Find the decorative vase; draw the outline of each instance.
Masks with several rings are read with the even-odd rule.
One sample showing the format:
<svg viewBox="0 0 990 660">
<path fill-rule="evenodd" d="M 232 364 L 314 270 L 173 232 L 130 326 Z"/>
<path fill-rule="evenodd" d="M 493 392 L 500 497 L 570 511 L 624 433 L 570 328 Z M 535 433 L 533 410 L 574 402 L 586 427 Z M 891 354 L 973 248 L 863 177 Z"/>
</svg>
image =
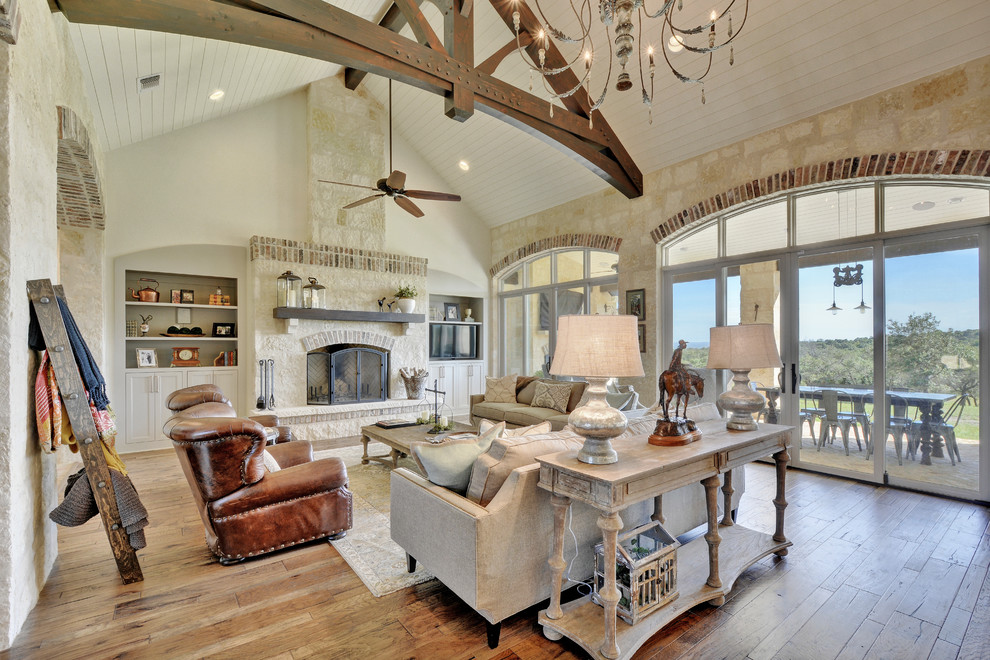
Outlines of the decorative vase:
<svg viewBox="0 0 990 660">
<path fill-rule="evenodd" d="M 403 377 L 403 379 L 408 399 L 422 399 L 424 395 L 426 376 L 415 376 L 409 378 Z"/>
<path fill-rule="evenodd" d="M 397 301 L 398 306 L 401 313 L 408 314 L 412 313 L 415 308 L 416 300 L 411 298 L 399 298 Z"/>
</svg>

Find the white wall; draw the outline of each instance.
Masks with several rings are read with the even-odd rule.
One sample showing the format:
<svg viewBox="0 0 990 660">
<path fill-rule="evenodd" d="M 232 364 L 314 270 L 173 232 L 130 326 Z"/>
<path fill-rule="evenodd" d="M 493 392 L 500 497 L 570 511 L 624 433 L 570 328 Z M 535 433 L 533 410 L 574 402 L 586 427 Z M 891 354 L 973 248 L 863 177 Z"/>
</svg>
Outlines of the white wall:
<svg viewBox="0 0 990 660">
<path fill-rule="evenodd" d="M 112 151 L 107 154 L 107 252 L 109 258 L 150 248 L 195 243 L 246 246 L 252 234 L 302 240 L 308 240 L 306 113 L 306 91 L 300 91 L 262 105 Z"/>
<path fill-rule="evenodd" d="M 57 106 L 70 107 L 92 134 L 93 122 L 82 85 L 82 75 L 68 36 L 64 19 L 52 13 L 45 0 L 22 0 L 17 3 L 21 23 L 16 45 L 0 44 L 0 647 L 9 647 L 36 601 L 57 555 L 56 528 L 46 515 L 57 501 L 54 459 L 40 452 L 35 425 L 32 386 L 36 368 L 34 356 L 27 346 L 28 308 L 26 281 L 45 278 L 58 282 L 56 211 L 58 121 Z M 112 554 L 108 543 L 93 550 L 108 559 Z M 99 169 L 99 153 L 93 155 Z"/>
<path fill-rule="evenodd" d="M 386 206 L 386 251 L 429 258 L 428 286 L 431 293 L 488 298 L 488 283 L 487 268 L 490 261 L 490 240 L 489 227 L 463 202 L 446 202 L 414 200 L 426 215 L 421 218 L 416 218 L 402 210 L 392 200 L 381 200 Z M 425 160 L 397 135 L 393 139 L 393 167 L 408 174 L 406 184 L 407 188 L 456 193 Z"/>
</svg>

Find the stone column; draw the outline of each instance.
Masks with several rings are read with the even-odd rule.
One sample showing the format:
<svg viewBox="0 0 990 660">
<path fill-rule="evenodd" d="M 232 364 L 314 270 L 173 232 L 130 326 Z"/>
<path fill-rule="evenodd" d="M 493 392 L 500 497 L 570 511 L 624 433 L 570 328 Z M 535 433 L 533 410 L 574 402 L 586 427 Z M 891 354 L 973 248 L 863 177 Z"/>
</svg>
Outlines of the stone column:
<svg viewBox="0 0 990 660">
<path fill-rule="evenodd" d="M 779 328 L 779 316 L 780 274 L 777 260 L 740 265 L 740 281 L 741 285 L 740 298 L 740 324 L 769 323 L 774 325 L 777 344 L 780 345 Z M 755 369 L 750 372 L 750 380 L 768 386 L 776 385 L 773 369 Z M 729 324 L 735 323 L 736 319 L 728 319 Z"/>
</svg>

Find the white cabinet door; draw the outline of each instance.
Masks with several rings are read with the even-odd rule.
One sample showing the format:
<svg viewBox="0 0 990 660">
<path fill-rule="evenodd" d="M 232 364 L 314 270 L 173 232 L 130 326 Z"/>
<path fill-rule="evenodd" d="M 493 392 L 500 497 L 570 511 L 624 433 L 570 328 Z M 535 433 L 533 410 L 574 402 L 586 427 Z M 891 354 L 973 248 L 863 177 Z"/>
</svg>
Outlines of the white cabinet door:
<svg viewBox="0 0 990 660">
<path fill-rule="evenodd" d="M 213 384 L 220 387 L 226 397 L 237 410 L 239 399 L 238 374 L 238 368 L 225 368 L 223 369 L 213 369 Z"/>
<path fill-rule="evenodd" d="M 185 370 L 179 369 L 161 369 L 163 370 L 130 372 L 125 374 L 126 400 L 124 430 L 124 442 L 130 450 L 154 449 L 168 446 L 167 439 L 161 431 L 162 426 L 172 413 L 165 407 L 165 401 L 170 393 L 185 386 Z"/>
<path fill-rule="evenodd" d="M 446 392 L 444 399 L 446 404 L 450 409 L 450 413 L 458 416 L 467 415 L 470 411 L 470 395 L 475 394 L 483 394 L 485 390 L 485 362 L 470 362 L 444 361 L 444 362 L 430 362 L 430 376 L 429 387 L 432 387 L 432 379 L 437 378 L 437 389 Z M 432 394 L 427 393 L 427 399 L 432 405 Z"/>
<path fill-rule="evenodd" d="M 158 396 L 156 392 L 157 378 L 157 373 L 151 372 L 133 372 L 125 374 L 125 398 L 126 402 L 124 432 L 124 441 L 130 447 L 136 448 L 145 443 L 156 442 L 159 438 L 160 428 L 157 423 Z"/>
<path fill-rule="evenodd" d="M 440 404 L 445 404 L 452 409 L 452 404 L 455 396 L 454 387 L 454 373 L 450 363 L 446 362 L 430 362 L 429 367 L 430 372 L 427 383 L 427 389 L 434 389 L 434 379 L 436 382 L 436 389 L 446 394 L 440 396 Z M 425 392 L 425 397 L 428 403 L 432 406 L 434 402 L 434 393 L 430 392 Z"/>
<path fill-rule="evenodd" d="M 162 427 L 167 420 L 172 416 L 173 412 L 167 409 L 165 405 L 165 401 L 171 393 L 186 386 L 186 372 L 189 370 L 181 369 L 164 370 L 158 374 L 157 394 L 158 398 L 158 415 L 156 432 L 159 439 L 168 441 L 166 446 L 171 446 L 171 442 L 167 438 L 161 431 Z"/>
<path fill-rule="evenodd" d="M 484 362 L 472 362 L 467 365 L 467 385 L 468 389 L 467 394 L 468 406 L 470 406 L 470 396 L 485 393 L 486 385 L 486 370 Z"/>
<path fill-rule="evenodd" d="M 191 386 L 209 384 L 214 384 L 214 377 L 212 369 L 200 368 L 191 368 L 187 371 L 186 380 L 186 387 Z"/>
</svg>

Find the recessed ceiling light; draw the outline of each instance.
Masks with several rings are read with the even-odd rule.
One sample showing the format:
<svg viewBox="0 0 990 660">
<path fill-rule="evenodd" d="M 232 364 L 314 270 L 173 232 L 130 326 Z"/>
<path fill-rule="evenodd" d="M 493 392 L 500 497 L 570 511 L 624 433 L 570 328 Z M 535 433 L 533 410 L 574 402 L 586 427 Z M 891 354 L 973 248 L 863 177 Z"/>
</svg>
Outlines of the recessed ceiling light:
<svg viewBox="0 0 990 660">
<path fill-rule="evenodd" d="M 961 203 L 964 201 L 964 197 L 960 196 L 956 196 L 948 199 L 947 202 L 949 205 L 953 205 Z"/>
<path fill-rule="evenodd" d="M 934 207 L 936 203 L 929 201 L 922 201 L 924 202 L 919 202 L 913 205 L 911 209 L 918 211 L 923 211 L 928 210 Z"/>
<path fill-rule="evenodd" d="M 216 89 L 209 95 L 209 99 L 213 101 L 218 101 L 224 97 L 225 93 L 223 89 Z"/>
<path fill-rule="evenodd" d="M 468 171 L 470 168 L 470 166 L 468 162 L 464 160 L 460 160 L 458 163 L 459 168 L 464 171 Z"/>
</svg>

